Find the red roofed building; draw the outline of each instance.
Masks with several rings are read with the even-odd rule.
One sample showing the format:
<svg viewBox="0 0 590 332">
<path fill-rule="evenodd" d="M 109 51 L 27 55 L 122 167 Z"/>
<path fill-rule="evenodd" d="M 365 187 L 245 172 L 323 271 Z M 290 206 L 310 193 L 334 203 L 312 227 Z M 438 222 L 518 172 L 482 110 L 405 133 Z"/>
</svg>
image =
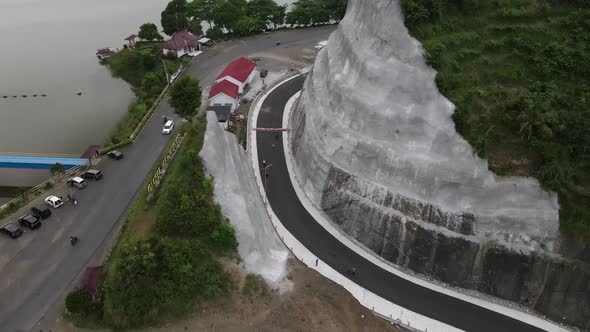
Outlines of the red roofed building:
<svg viewBox="0 0 590 332">
<path fill-rule="evenodd" d="M 211 89 L 209 93 L 208 102 L 208 106 L 230 106 L 230 110 L 233 112 L 238 106 L 238 86 L 235 84 L 227 80 L 223 80 L 223 81 L 216 83 Z"/>
<path fill-rule="evenodd" d="M 174 33 L 170 39 L 161 44 L 161 49 L 164 54 L 171 53 L 175 53 L 178 58 L 186 54 L 190 54 L 200 50 L 200 47 L 198 41 L 198 37 L 185 30 Z"/>
<path fill-rule="evenodd" d="M 216 78 L 216 82 L 220 82 L 226 80 L 231 82 L 238 86 L 239 90 L 237 91 L 241 94 L 244 93 L 244 87 L 251 83 L 255 75 L 256 63 L 244 57 L 240 57 L 229 64 L 226 67 Z"/>
</svg>

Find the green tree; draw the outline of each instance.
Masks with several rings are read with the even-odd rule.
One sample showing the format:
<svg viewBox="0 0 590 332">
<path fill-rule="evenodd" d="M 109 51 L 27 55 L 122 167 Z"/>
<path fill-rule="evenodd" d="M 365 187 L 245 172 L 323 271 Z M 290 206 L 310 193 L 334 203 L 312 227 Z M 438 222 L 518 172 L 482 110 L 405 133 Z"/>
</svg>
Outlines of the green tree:
<svg viewBox="0 0 590 332">
<path fill-rule="evenodd" d="M 265 27 L 267 27 L 271 24 L 278 25 L 274 22 L 278 22 L 282 23 L 281 14 L 283 19 L 285 14 L 285 7 L 277 5 L 277 3 L 273 0 L 252 0 L 247 3 L 246 15 L 259 21 L 264 23 Z"/>
<path fill-rule="evenodd" d="M 244 36 L 249 35 L 260 32 L 266 27 L 264 23 L 260 19 L 246 16 L 242 16 L 237 22 L 234 28 L 234 33 L 239 36 Z"/>
<path fill-rule="evenodd" d="M 330 19 L 335 21 L 338 22 L 343 18 L 346 12 L 347 4 L 348 0 L 325 0 L 324 5 L 327 10 L 329 14 Z"/>
<path fill-rule="evenodd" d="M 65 171 L 64 165 L 63 165 L 60 163 L 56 163 L 52 165 L 51 166 L 49 170 L 51 175 L 54 176 L 64 173 Z"/>
<path fill-rule="evenodd" d="M 401 5 L 405 20 L 405 23 L 409 26 L 414 26 L 419 23 L 427 21 L 430 17 L 430 13 L 428 9 L 425 5 L 423 0 L 402 0 Z"/>
<path fill-rule="evenodd" d="M 283 25 L 285 22 L 287 5 L 280 5 L 282 6 L 277 6 L 270 19 L 270 21 L 275 29 L 279 26 Z"/>
<path fill-rule="evenodd" d="M 246 0 L 221 0 L 217 6 L 214 16 L 214 21 L 215 25 L 226 29 L 232 34 L 238 24 L 239 18 L 246 16 L 247 3 Z"/>
<path fill-rule="evenodd" d="M 143 78 L 140 90 L 140 96 L 145 99 L 146 98 L 151 98 L 155 97 L 160 94 L 165 85 L 165 80 L 163 77 L 156 74 L 152 72 L 148 72 Z"/>
<path fill-rule="evenodd" d="M 209 38 L 215 40 L 222 40 L 225 36 L 225 34 L 220 27 L 216 26 L 214 26 L 214 27 L 208 30 L 207 29 L 206 36 Z"/>
<path fill-rule="evenodd" d="M 163 38 L 158 31 L 157 26 L 153 23 L 144 23 L 144 24 L 140 26 L 139 32 L 138 35 L 141 39 L 150 41 L 155 40 L 161 41 Z"/>
<path fill-rule="evenodd" d="M 198 80 L 194 79 L 189 76 L 184 76 L 172 86 L 170 93 L 170 105 L 175 108 L 175 113 L 188 120 L 191 120 L 201 103 L 201 89 Z"/>
<path fill-rule="evenodd" d="M 286 13 L 285 22 L 293 27 L 295 25 L 301 25 L 305 26 L 312 23 L 312 18 L 308 9 L 298 6 L 293 8 L 290 12 Z"/>
<path fill-rule="evenodd" d="M 200 20 L 193 20 L 190 24 L 189 28 L 188 30 L 193 34 L 197 36 L 201 36 L 203 35 L 203 31 Z"/>
<path fill-rule="evenodd" d="M 187 5 L 186 0 L 173 0 L 168 3 L 165 9 L 161 14 L 161 24 L 163 28 L 163 32 L 170 36 L 174 33 L 188 28 L 187 9 Z"/>
<path fill-rule="evenodd" d="M 308 25 L 312 24 L 314 25 L 328 22 L 332 19 L 339 20 L 344 14 L 347 2 L 342 0 L 297 0 L 292 5 L 292 9 L 286 16 L 286 22 L 291 25 Z"/>
<path fill-rule="evenodd" d="M 218 1 L 216 0 L 194 0 L 187 4 L 187 15 L 192 18 L 193 22 L 196 21 L 204 21 L 208 23 L 210 29 L 212 28 Z"/>
</svg>

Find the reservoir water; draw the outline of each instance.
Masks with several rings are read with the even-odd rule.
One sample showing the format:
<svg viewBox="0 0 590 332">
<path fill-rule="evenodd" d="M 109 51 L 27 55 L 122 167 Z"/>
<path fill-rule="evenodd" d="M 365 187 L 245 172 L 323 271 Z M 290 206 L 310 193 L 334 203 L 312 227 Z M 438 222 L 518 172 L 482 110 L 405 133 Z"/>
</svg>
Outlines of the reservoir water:
<svg viewBox="0 0 590 332">
<path fill-rule="evenodd" d="M 98 63 L 95 53 L 97 48 L 108 46 L 121 48 L 125 42 L 124 38 L 137 31 L 141 24 L 148 21 L 157 23 L 168 0 L 0 0 L 0 40 L 3 44 L 0 53 L 0 152 L 67 154 L 81 154 L 89 144 L 103 144 L 126 112 L 128 103 L 132 100 L 133 94 L 128 84 L 119 79 L 112 78 L 108 69 Z M 34 96 L 46 93 L 46 97 Z"/>
<path fill-rule="evenodd" d="M 129 102 L 133 99 L 133 94 L 127 82 L 111 77 L 109 69 L 99 64 L 95 55 L 96 49 L 108 46 L 122 48 L 127 36 L 138 31 L 140 25 L 146 22 L 153 22 L 159 25 L 160 14 L 170 0 L 0 0 L 0 41 L 4 44 L 0 48 L 0 154 L 8 152 L 12 153 L 81 154 L 88 145 L 105 143 L 121 118 L 125 116 Z M 278 0 L 279 5 L 293 2 L 288 0 Z"/>
</svg>

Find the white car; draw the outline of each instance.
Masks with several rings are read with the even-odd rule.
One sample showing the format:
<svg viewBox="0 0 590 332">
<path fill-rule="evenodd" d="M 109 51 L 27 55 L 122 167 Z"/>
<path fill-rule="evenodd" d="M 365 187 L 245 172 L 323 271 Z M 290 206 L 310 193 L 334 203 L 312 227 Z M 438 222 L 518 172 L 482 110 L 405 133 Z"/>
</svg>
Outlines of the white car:
<svg viewBox="0 0 590 332">
<path fill-rule="evenodd" d="M 173 131 L 174 127 L 174 122 L 172 120 L 168 120 L 164 125 L 162 132 L 164 134 L 169 134 Z"/>
<path fill-rule="evenodd" d="M 54 208 L 58 208 L 64 204 L 63 200 L 59 197 L 53 195 L 46 197 L 45 201 L 48 205 Z"/>
</svg>

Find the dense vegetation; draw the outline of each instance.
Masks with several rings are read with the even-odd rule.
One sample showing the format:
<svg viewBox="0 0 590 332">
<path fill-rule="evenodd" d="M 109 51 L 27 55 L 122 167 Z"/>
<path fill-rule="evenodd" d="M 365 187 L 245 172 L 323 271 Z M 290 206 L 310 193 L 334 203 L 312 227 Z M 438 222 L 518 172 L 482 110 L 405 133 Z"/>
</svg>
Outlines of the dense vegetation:
<svg viewBox="0 0 590 332">
<path fill-rule="evenodd" d="M 98 304 L 90 304 L 87 295 L 74 291 L 66 300 L 68 311 L 76 323 L 84 325 L 104 325 L 116 328 L 127 328 L 162 322 L 170 317 L 182 315 L 191 311 L 195 305 L 225 292 L 232 283 L 217 258 L 225 255 L 234 255 L 237 244 L 233 230 L 228 219 L 223 217 L 219 206 L 213 203 L 213 179 L 205 175 L 203 165 L 198 153 L 202 147 L 206 120 L 204 116 L 200 116 L 194 126 L 186 124 L 187 135 L 155 198 L 148 203 L 145 191 L 134 207 L 119 239 L 106 265 L 106 276 L 103 288 L 103 301 Z M 92 320 L 98 316 L 99 322 Z"/>
<path fill-rule="evenodd" d="M 480 156 L 489 160 L 491 169 L 502 175 L 529 175 L 538 178 L 545 188 L 556 191 L 559 195 L 561 229 L 579 235 L 590 236 L 590 8 L 586 1 L 527 0 L 401 0 L 405 21 L 412 35 L 423 43 L 429 63 L 438 71 L 436 82 L 441 92 L 456 105 L 454 119 L 457 129 L 475 148 Z"/>
<path fill-rule="evenodd" d="M 171 73 L 175 71 L 181 63 L 177 60 L 163 60 L 160 57 L 160 50 L 156 43 L 145 43 L 133 49 L 125 48 L 114 55 L 109 61 L 109 66 L 113 75 L 121 78 L 130 84 L 136 95 L 136 100 L 129 105 L 127 116 L 124 120 L 120 122 L 117 129 L 111 138 L 112 143 L 116 144 L 129 137 L 130 135 L 157 98 L 167 84 L 166 81 L 166 72 Z M 164 69 L 164 61 L 167 65 Z"/>
<path fill-rule="evenodd" d="M 294 2 L 292 10 L 288 13 L 286 5 L 279 5 L 273 0 L 195 0 L 188 2 L 184 0 L 172 0 L 161 14 L 161 23 L 166 34 L 171 35 L 177 31 L 188 29 L 195 34 L 202 34 L 201 22 L 208 22 L 207 36 L 213 39 L 219 39 L 235 36 L 245 36 L 281 27 L 285 24 L 304 26 L 320 24 L 331 22 L 338 22 L 344 15 L 346 8 L 347 0 L 298 0 Z"/>
<path fill-rule="evenodd" d="M 182 78 L 176 81 L 169 91 L 170 98 L 169 103 L 174 109 L 176 114 L 190 121 L 195 114 L 201 103 L 202 92 L 198 80 L 189 76 L 183 76 Z"/>
</svg>

